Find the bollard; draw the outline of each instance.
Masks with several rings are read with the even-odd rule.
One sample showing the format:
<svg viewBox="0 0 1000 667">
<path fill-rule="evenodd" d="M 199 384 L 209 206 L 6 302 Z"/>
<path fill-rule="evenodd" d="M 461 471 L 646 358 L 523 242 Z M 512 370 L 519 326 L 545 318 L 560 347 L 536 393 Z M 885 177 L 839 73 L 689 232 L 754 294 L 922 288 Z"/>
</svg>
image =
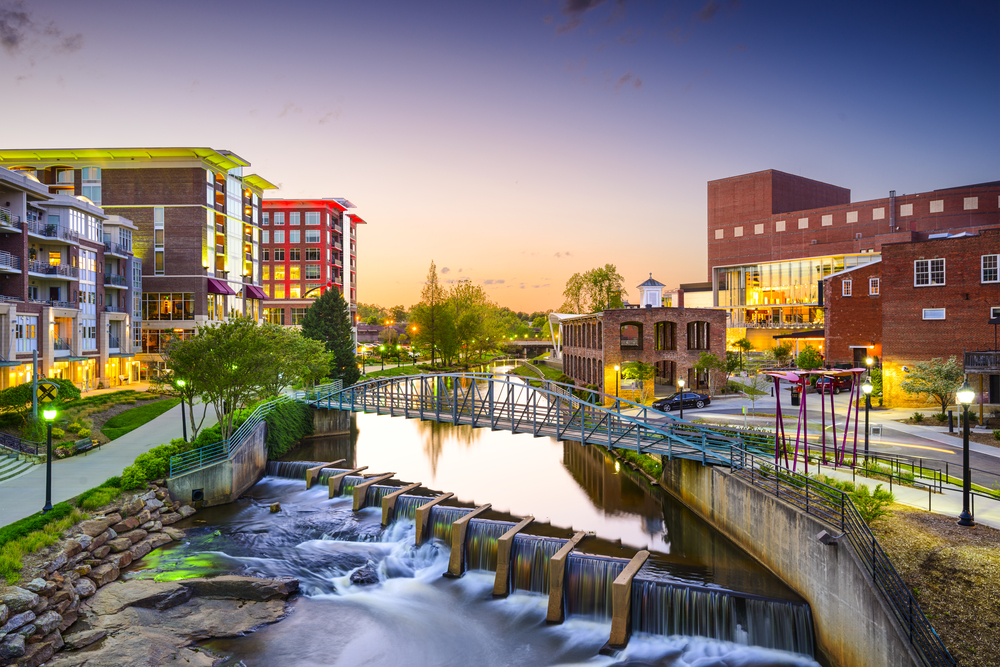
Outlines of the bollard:
<svg viewBox="0 0 1000 667">
<path fill-rule="evenodd" d="M 954 433 L 954 417 L 953 410 L 948 410 L 948 421 L 949 433 Z"/>
</svg>

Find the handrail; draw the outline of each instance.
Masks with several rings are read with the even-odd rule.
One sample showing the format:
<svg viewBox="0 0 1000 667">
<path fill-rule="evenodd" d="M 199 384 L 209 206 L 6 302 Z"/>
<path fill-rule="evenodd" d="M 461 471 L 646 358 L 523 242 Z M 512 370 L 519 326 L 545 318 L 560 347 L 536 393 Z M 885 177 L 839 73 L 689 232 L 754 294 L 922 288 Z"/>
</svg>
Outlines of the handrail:
<svg viewBox="0 0 1000 667">
<path fill-rule="evenodd" d="M 0 432 L 0 448 L 9 450 L 19 454 L 28 454 L 36 456 L 41 456 L 41 450 L 45 444 L 23 439 L 8 433 Z"/>
<path fill-rule="evenodd" d="M 924 614 L 909 588 L 902 580 L 849 496 L 838 489 L 783 467 L 775 469 L 773 460 L 734 445 L 730 454 L 730 468 L 732 473 L 803 511 L 838 529 L 844 534 L 864 568 L 886 600 L 915 650 L 925 664 L 931 667 L 951 667 L 957 664 Z"/>
</svg>

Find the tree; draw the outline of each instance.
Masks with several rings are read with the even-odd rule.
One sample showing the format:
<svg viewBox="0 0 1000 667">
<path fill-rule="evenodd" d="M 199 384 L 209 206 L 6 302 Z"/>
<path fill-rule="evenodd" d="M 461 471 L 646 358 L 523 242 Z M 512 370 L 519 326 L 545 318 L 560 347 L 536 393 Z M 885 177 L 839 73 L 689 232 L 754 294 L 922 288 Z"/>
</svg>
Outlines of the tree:
<svg viewBox="0 0 1000 667">
<path fill-rule="evenodd" d="M 786 366 L 789 362 L 791 358 L 792 344 L 787 342 L 778 344 L 771 348 L 770 352 L 778 366 Z"/>
<path fill-rule="evenodd" d="M 741 364 L 741 356 L 738 352 L 732 351 L 726 351 L 726 358 L 724 364 L 724 370 L 726 377 L 726 383 L 728 388 L 730 376 L 738 370 Z"/>
<path fill-rule="evenodd" d="M 768 388 L 773 382 L 770 376 L 760 373 L 755 373 L 746 379 L 744 384 L 747 389 L 745 393 L 751 401 L 753 413 L 756 414 L 756 402 L 768 393 Z"/>
<path fill-rule="evenodd" d="M 624 285 L 624 278 L 618 273 L 615 264 L 606 264 L 605 266 L 592 269 L 582 274 L 574 273 L 567 281 L 563 294 L 566 300 L 561 308 L 562 312 L 577 313 L 586 313 L 597 312 L 616 307 L 620 307 L 622 298 L 627 295 Z"/>
<path fill-rule="evenodd" d="M 693 367 L 697 371 L 707 371 L 709 382 L 709 396 L 714 395 L 713 388 L 713 375 L 712 371 L 718 371 L 725 372 L 727 364 L 715 355 L 708 352 L 703 352 Z M 728 373 L 725 374 L 728 382 Z"/>
<path fill-rule="evenodd" d="M 352 328 L 351 315 L 348 305 L 338 289 L 328 289 L 308 308 L 302 321 L 301 333 L 304 337 L 320 342 L 326 351 L 333 355 L 329 361 L 331 378 L 340 379 L 345 387 L 352 385 L 358 381 L 360 374 L 356 360 L 356 351 Z"/>
<path fill-rule="evenodd" d="M 311 384 L 329 374 L 332 361 L 332 356 L 320 341 L 307 337 L 298 330 L 281 326 L 268 324 L 262 327 L 261 332 L 269 347 L 276 352 L 270 359 L 263 388 L 265 395 L 271 396 L 279 394 L 285 387 L 299 383 Z"/>
<path fill-rule="evenodd" d="M 578 273 L 574 273 L 567 281 L 563 294 L 566 300 L 560 309 L 562 312 L 571 313 L 584 313 L 585 285 L 585 281 L 583 276 Z"/>
<path fill-rule="evenodd" d="M 733 347 L 739 351 L 740 357 L 740 371 L 744 372 L 744 354 L 754 349 L 754 345 L 749 339 L 744 337 L 744 338 L 737 340 L 733 343 Z"/>
<path fill-rule="evenodd" d="M 398 323 L 408 321 L 408 311 L 403 305 L 396 305 L 389 309 L 389 317 Z"/>
<path fill-rule="evenodd" d="M 651 398 L 653 393 L 651 385 L 647 388 L 646 380 L 652 380 L 655 376 L 655 365 L 639 361 L 630 361 L 622 364 L 621 371 L 621 375 L 623 379 L 638 380 L 641 382 L 642 392 L 642 399 L 636 402 L 645 402 L 647 395 L 647 390 Z"/>
<path fill-rule="evenodd" d="M 917 362 L 900 384 L 900 388 L 905 392 L 911 394 L 927 394 L 928 402 L 936 402 L 940 404 L 942 413 L 946 412 L 948 406 L 955 402 L 955 395 L 964 378 L 964 368 L 957 362 L 957 358 L 953 356 L 946 361 L 940 358 L 935 358 L 929 361 Z"/>
<path fill-rule="evenodd" d="M 418 327 L 415 338 L 420 344 L 430 348 L 431 364 L 435 363 L 435 356 L 441 346 L 446 335 L 445 330 L 451 323 L 445 321 L 446 299 L 445 291 L 439 283 L 435 264 L 432 260 L 427 276 L 427 279 L 421 293 L 421 302 L 414 307 L 410 318 Z"/>
<path fill-rule="evenodd" d="M 823 365 L 823 358 L 818 349 L 811 345 L 807 345 L 799 354 L 796 360 L 796 364 L 799 369 L 806 370 L 820 369 Z"/>
</svg>

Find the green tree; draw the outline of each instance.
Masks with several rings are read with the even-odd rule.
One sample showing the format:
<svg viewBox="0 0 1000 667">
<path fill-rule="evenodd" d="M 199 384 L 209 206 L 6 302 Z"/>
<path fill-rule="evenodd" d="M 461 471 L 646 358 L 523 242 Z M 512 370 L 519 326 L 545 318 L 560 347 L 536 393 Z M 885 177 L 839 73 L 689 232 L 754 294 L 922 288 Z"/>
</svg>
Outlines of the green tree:
<svg viewBox="0 0 1000 667">
<path fill-rule="evenodd" d="M 807 345 L 804 349 L 801 350 L 796 359 L 796 364 L 799 369 L 806 370 L 820 369 L 823 365 L 823 358 L 818 349 L 811 345 Z"/>
<path fill-rule="evenodd" d="M 900 388 L 905 392 L 911 394 L 927 394 L 927 402 L 936 402 L 940 404 L 942 413 L 946 412 L 948 406 L 955 402 L 955 395 L 964 378 L 964 368 L 957 362 L 957 358 L 953 356 L 946 361 L 941 358 L 935 358 L 929 361 L 916 362 L 914 366 L 900 383 Z"/>
<path fill-rule="evenodd" d="M 415 339 L 420 345 L 429 348 L 432 367 L 435 362 L 435 355 L 439 352 L 444 354 L 442 346 L 448 338 L 449 351 L 454 341 L 454 335 L 449 329 L 454 326 L 454 318 L 446 316 L 447 304 L 447 299 L 444 288 L 439 283 L 435 264 L 432 260 L 427 276 L 427 279 L 421 293 L 421 302 L 412 308 L 411 321 L 418 326 Z"/>
<path fill-rule="evenodd" d="M 371 304 L 359 303 L 357 306 L 357 313 L 361 320 L 367 322 L 371 318 L 375 318 L 375 323 L 390 316 L 387 309 L 376 304 Z"/>
<path fill-rule="evenodd" d="M 565 302 L 560 308 L 560 312 L 580 314 L 584 312 L 585 292 L 585 281 L 583 276 L 579 273 L 575 273 L 567 280 L 563 295 L 565 298 Z"/>
<path fill-rule="evenodd" d="M 267 324 L 262 327 L 261 332 L 270 348 L 275 351 L 266 370 L 267 377 L 263 386 L 264 394 L 270 396 L 279 394 L 285 387 L 300 383 L 310 384 L 329 375 L 332 357 L 326 350 L 323 342 L 307 337 L 297 329 Z"/>
<path fill-rule="evenodd" d="M 787 342 L 778 344 L 771 348 L 770 352 L 778 366 L 786 366 L 790 361 L 792 354 L 792 344 Z"/>
<path fill-rule="evenodd" d="M 538 328 L 543 330 L 544 335 L 548 326 L 548 319 L 547 315 L 538 315 L 531 323 L 532 328 Z"/>
<path fill-rule="evenodd" d="M 735 348 L 739 351 L 740 357 L 740 371 L 744 371 L 744 354 L 754 349 L 754 345 L 749 339 L 744 337 L 744 338 L 734 341 L 733 346 Z"/>
<path fill-rule="evenodd" d="M 330 378 L 340 379 L 345 387 L 355 384 L 361 375 L 356 360 L 356 350 L 351 321 L 351 314 L 347 303 L 338 289 L 328 289 L 307 310 L 303 319 L 301 330 L 304 337 L 320 342 L 326 351 L 333 355 L 329 360 Z"/>
<path fill-rule="evenodd" d="M 607 309 L 621 306 L 622 298 L 627 295 L 624 285 L 624 278 L 618 273 L 615 264 L 606 264 L 605 266 L 592 269 L 582 274 L 574 273 L 567 281 L 563 294 L 566 300 L 561 308 L 561 312 L 578 313 L 600 312 Z"/>
<path fill-rule="evenodd" d="M 408 321 L 408 311 L 403 305 L 396 305 L 389 309 L 389 317 L 398 323 Z"/>
<path fill-rule="evenodd" d="M 726 371 L 727 363 L 720 359 L 715 355 L 708 352 L 703 352 L 693 367 L 698 371 L 706 371 L 709 379 L 709 396 L 714 395 L 713 378 L 713 371 L 718 371 L 725 372 L 727 381 L 729 373 Z"/>
</svg>

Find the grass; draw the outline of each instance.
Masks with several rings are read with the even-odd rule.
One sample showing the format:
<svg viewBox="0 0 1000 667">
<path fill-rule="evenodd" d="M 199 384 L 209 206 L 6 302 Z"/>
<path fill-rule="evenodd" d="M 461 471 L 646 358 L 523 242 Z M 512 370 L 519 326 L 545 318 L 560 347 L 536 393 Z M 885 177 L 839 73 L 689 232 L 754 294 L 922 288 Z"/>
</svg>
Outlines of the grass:
<svg viewBox="0 0 1000 667">
<path fill-rule="evenodd" d="M 99 486 L 86 491 L 76 498 L 75 504 L 82 509 L 93 510 L 97 509 L 108 504 L 117 498 L 122 493 L 120 477 L 111 477 Z"/>
<path fill-rule="evenodd" d="M 25 556 L 38 551 L 58 541 L 63 531 L 89 517 L 78 509 L 70 507 L 67 503 L 59 503 L 48 516 L 37 514 L 3 528 L 0 533 L 15 532 L 20 527 L 41 523 L 38 529 L 14 538 L 4 540 L 0 552 L 0 577 L 10 584 L 18 583 L 23 566 L 23 560 Z M 61 510 L 61 516 L 54 516 L 57 510 Z M 45 520 L 39 523 L 38 519 Z"/>
<path fill-rule="evenodd" d="M 139 406 L 122 413 L 105 422 L 101 430 L 108 439 L 112 441 L 132 431 L 164 413 L 180 403 L 180 398 L 175 397 Z"/>
</svg>

